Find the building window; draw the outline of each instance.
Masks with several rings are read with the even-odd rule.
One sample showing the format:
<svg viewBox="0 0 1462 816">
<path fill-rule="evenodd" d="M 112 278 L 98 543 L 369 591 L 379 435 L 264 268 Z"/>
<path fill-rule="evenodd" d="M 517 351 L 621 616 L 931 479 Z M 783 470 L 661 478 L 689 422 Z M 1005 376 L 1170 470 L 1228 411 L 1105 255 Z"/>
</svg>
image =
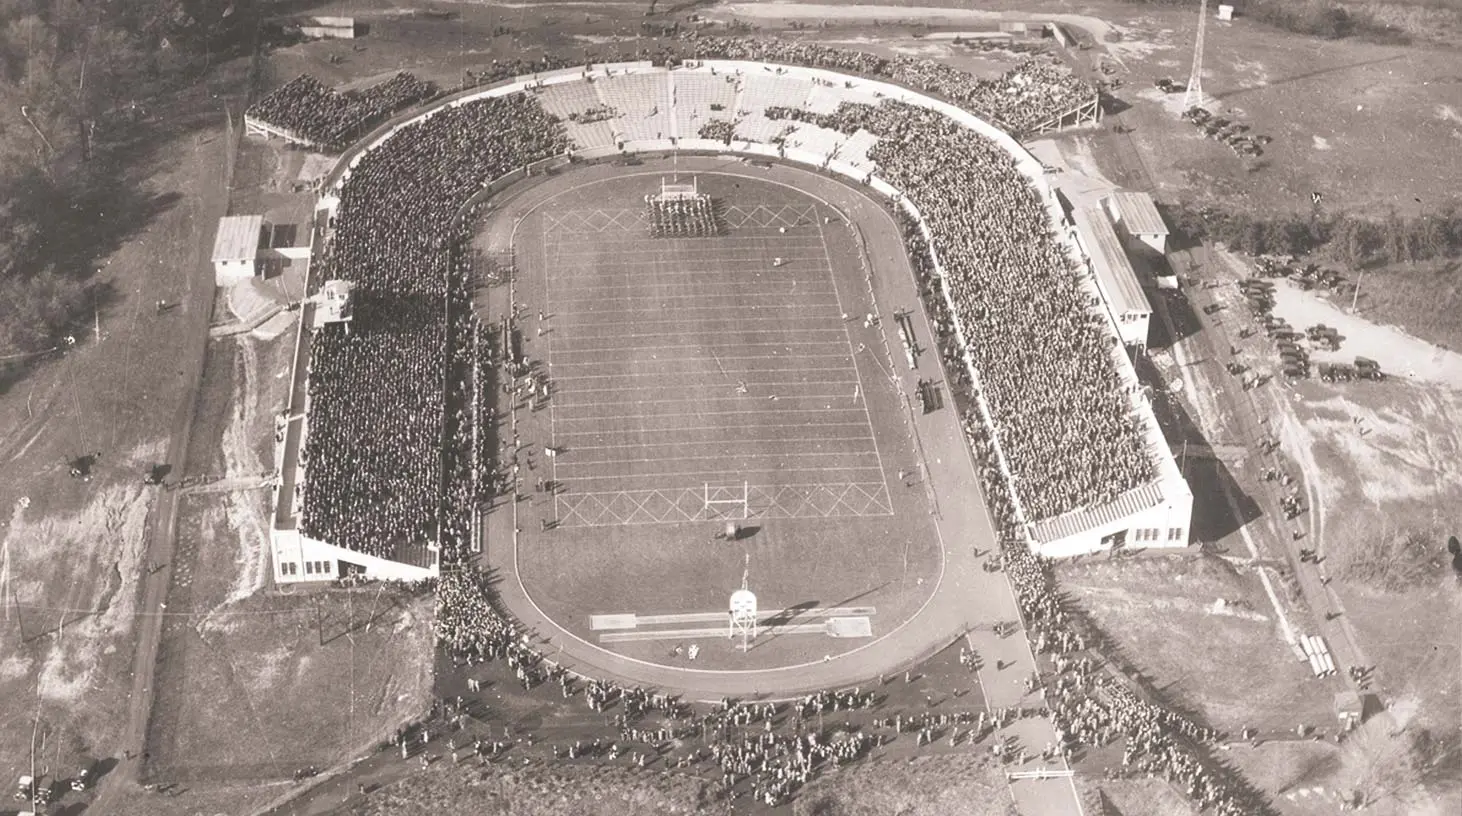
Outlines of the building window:
<svg viewBox="0 0 1462 816">
<path fill-rule="evenodd" d="M 1183 528 L 1172 528 L 1170 531 L 1170 540 L 1176 541 L 1183 539 Z"/>
<path fill-rule="evenodd" d="M 313 570 L 314 562 L 305 562 L 305 573 L 308 575 L 313 574 Z"/>
</svg>

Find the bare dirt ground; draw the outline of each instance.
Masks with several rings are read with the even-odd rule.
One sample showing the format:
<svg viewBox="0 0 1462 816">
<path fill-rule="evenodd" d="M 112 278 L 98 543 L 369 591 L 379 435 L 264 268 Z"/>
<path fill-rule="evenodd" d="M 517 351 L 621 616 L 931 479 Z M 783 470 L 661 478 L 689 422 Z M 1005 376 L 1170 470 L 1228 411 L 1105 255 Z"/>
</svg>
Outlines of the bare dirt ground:
<svg viewBox="0 0 1462 816">
<path fill-rule="evenodd" d="M 1455 391 L 1462 390 L 1462 354 L 1437 347 L 1398 328 L 1373 322 L 1365 312 L 1351 313 L 1347 304 L 1340 304 L 1311 292 L 1305 292 L 1288 280 L 1281 280 L 1276 287 L 1274 314 L 1301 329 L 1319 324 L 1337 328 L 1343 338 L 1339 351 L 1315 350 L 1311 356 L 1317 362 L 1351 363 L 1357 355 L 1377 360 L 1391 376 Z"/>
<path fill-rule="evenodd" d="M 1266 596 L 1252 572 L 1241 572 L 1228 562 L 1212 555 L 1184 557 L 1146 557 L 1068 562 L 1057 567 L 1061 583 L 1104 631 L 1117 642 L 1120 658 L 1142 672 L 1149 686 L 1181 710 L 1193 712 L 1210 725 L 1226 732 L 1248 727 L 1287 731 L 1302 723 L 1326 723 L 1330 720 L 1336 684 L 1315 679 L 1285 641 Z"/>
</svg>

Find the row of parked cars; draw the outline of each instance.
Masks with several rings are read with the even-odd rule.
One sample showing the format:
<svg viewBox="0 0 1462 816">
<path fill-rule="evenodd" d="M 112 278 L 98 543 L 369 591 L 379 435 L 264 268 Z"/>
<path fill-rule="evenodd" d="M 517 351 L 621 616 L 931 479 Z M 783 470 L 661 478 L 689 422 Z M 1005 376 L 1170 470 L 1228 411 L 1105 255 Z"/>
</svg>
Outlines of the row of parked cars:
<svg viewBox="0 0 1462 816">
<path fill-rule="evenodd" d="M 1268 335 L 1275 343 L 1284 376 L 1292 380 L 1308 378 L 1311 373 L 1310 348 L 1338 351 L 1343 338 L 1337 329 L 1321 324 L 1310 325 L 1302 332 L 1298 331 L 1286 321 L 1272 314 L 1274 303 L 1274 282 L 1264 278 L 1247 278 L 1240 281 L 1239 285 L 1252 313 Z M 1378 362 L 1358 355 L 1353 364 L 1321 363 L 1316 367 L 1320 378 L 1326 382 L 1342 382 L 1362 379 L 1380 381 L 1386 378 Z"/>
<path fill-rule="evenodd" d="M 91 787 L 91 773 L 89 769 L 82 768 L 75 777 L 68 780 L 56 779 L 51 784 L 43 785 L 34 776 L 26 775 L 20 776 L 14 796 L 15 800 L 29 803 L 36 807 L 48 806 L 58 789 L 62 791 L 68 788 L 72 791 L 83 792 Z"/>
<path fill-rule="evenodd" d="M 1239 156 L 1256 157 L 1263 155 L 1263 147 L 1271 142 L 1272 138 L 1266 135 L 1251 134 L 1249 125 L 1215 115 L 1203 107 L 1193 107 L 1183 113 L 1183 117 L 1189 121 L 1206 136 L 1226 144 Z"/>
<path fill-rule="evenodd" d="M 1271 256 L 1260 256 L 1256 262 L 1256 271 L 1264 278 L 1288 278 L 1295 282 L 1301 289 L 1307 291 L 1319 287 L 1323 287 L 1331 291 L 1344 293 L 1354 290 L 1355 283 L 1348 281 L 1339 271 L 1321 266 L 1315 263 L 1301 264 L 1295 259 L 1286 260 Z"/>
</svg>

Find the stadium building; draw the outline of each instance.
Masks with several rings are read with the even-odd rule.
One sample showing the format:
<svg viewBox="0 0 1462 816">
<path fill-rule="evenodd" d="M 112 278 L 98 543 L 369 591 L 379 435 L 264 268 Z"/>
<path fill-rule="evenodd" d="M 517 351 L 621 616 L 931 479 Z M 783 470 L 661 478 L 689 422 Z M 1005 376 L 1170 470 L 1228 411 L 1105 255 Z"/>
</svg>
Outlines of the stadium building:
<svg viewBox="0 0 1462 816">
<path fill-rule="evenodd" d="M 1068 220 L 1039 161 L 1005 130 L 957 106 L 896 84 L 815 68 L 718 59 L 689 60 L 672 69 L 645 62 L 609 63 L 519 77 L 496 86 L 457 93 L 383 126 L 347 152 L 321 186 L 318 223 L 331 222 L 352 172 L 365 155 L 436 112 L 485 98 L 527 93 L 565 125 L 574 161 L 606 158 L 633 153 L 725 153 L 792 162 L 844 177 L 851 185 L 867 187 L 894 202 L 912 218 L 933 250 L 928 228 L 914 203 L 882 178 L 869 154 L 879 137 L 863 129 L 850 134 L 822 127 L 805 117 L 794 122 L 767 115 L 774 110 L 829 114 L 847 102 L 875 106 L 890 99 L 935 111 L 1004 149 L 1047 207 L 1050 230 L 1058 236 L 1076 268 L 1087 270 L 1080 280 L 1110 330 L 1112 363 L 1152 464 L 1152 479 L 1109 500 L 1039 520 L 1026 517 L 1003 452 L 996 445 L 995 454 L 1033 551 L 1057 558 L 1119 547 L 1180 547 L 1188 545 L 1193 497 L 1164 438 L 1124 346 L 1145 344 L 1149 310 L 1129 265 L 1122 269 L 1120 241 L 1106 212 L 1096 208 Z M 439 542 L 430 537 L 404 537 L 385 555 L 364 555 L 348 541 L 324 541 L 307 534 L 302 512 L 311 466 L 302 456 L 309 431 L 310 332 L 348 330 L 340 325 L 314 326 L 311 312 L 322 306 L 307 303 L 294 361 L 292 400 L 278 433 L 280 477 L 273 516 L 274 578 L 280 582 L 327 580 L 354 569 L 374 578 L 413 580 L 433 576 L 440 570 Z M 553 156 L 484 184 L 485 192 L 501 189 L 530 173 L 566 165 L 570 156 Z M 1097 115 L 1094 95 L 1074 102 L 1069 113 L 1041 120 L 1039 127 L 1091 120 Z M 734 131 L 716 132 L 710 126 L 724 110 L 736 117 Z M 1116 203 L 1124 228 L 1135 228 L 1140 219 Z M 978 388 L 979 374 L 966 351 L 965 364 Z M 270 127 L 270 135 L 292 137 L 290 127 Z M 988 119 L 1019 133 L 1018 129 L 987 112 Z M 991 417 L 981 395 L 980 408 L 987 424 Z M 309 291 L 318 291 L 324 281 L 310 280 Z"/>
</svg>

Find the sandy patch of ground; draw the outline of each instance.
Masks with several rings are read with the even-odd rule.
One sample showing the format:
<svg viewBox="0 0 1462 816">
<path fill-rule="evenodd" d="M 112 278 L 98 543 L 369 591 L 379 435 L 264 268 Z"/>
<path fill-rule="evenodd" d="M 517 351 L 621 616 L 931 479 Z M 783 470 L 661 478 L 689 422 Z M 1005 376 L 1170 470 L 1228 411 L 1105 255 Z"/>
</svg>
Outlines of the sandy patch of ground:
<svg viewBox="0 0 1462 816">
<path fill-rule="evenodd" d="M 117 650 L 117 641 L 130 633 L 136 612 L 138 578 L 143 572 L 145 524 L 152 493 L 138 481 L 98 485 L 80 512 L 37 517 L 17 502 L 1 543 L 10 591 L 25 620 L 26 638 L 53 631 L 54 637 L 33 643 L 39 646 L 39 688 L 43 700 L 74 703 L 91 687 L 102 657 Z M 161 443 L 148 443 L 121 457 L 128 463 L 152 461 Z M 20 665 L 7 663 L 12 670 Z"/>
<path fill-rule="evenodd" d="M 1330 150 L 1331 148 L 1329 140 L 1318 135 L 1313 135 L 1312 138 L 1313 145 L 1316 150 Z"/>
<path fill-rule="evenodd" d="M 1374 324 L 1360 315 L 1355 315 L 1326 300 L 1315 292 L 1304 292 L 1285 278 L 1276 284 L 1274 314 L 1287 321 L 1298 330 L 1317 324 L 1324 324 L 1338 329 L 1343 339 L 1339 352 L 1316 351 L 1310 356 L 1318 362 L 1352 362 L 1357 355 L 1377 360 L 1390 376 L 1402 376 L 1414 381 L 1432 383 L 1462 390 L 1462 354 L 1442 349 L 1393 327 Z"/>
<path fill-rule="evenodd" d="M 911 21 L 933 25 L 988 24 L 1004 20 L 1023 21 L 1043 19 L 1081 28 L 1091 33 L 1095 40 L 1120 61 L 1145 58 L 1154 52 L 1168 49 L 1173 46 L 1142 39 L 1137 28 L 1125 28 L 1096 17 L 1072 14 L 1052 14 L 1021 12 L 1003 12 L 962 9 L 865 5 L 832 5 L 778 2 L 765 4 L 732 3 L 719 5 L 704 15 L 712 19 L 732 17 L 748 20 L 776 21 L 831 20 L 842 22 L 892 21 Z"/>
<path fill-rule="evenodd" d="M 226 477 L 245 477 L 267 470 L 254 451 L 252 443 L 255 435 L 261 433 L 259 411 L 260 370 L 257 344 L 251 340 L 239 340 L 235 360 L 235 393 L 240 396 L 233 401 L 232 413 L 224 434 L 223 447 Z M 230 524 L 238 533 L 238 571 L 225 605 L 247 597 L 262 588 L 267 581 L 269 568 L 267 556 L 268 522 L 253 491 L 235 491 L 228 494 L 226 510 Z"/>
<path fill-rule="evenodd" d="M 1375 404 L 1374 400 L 1358 401 L 1342 392 L 1321 400 L 1306 400 L 1306 419 L 1299 427 L 1303 436 L 1295 440 L 1312 449 L 1320 442 L 1346 462 L 1346 471 L 1364 476 L 1359 479 L 1330 478 L 1322 480 L 1329 500 L 1336 501 L 1358 490 L 1365 499 L 1377 505 L 1397 501 L 1436 501 L 1462 492 L 1462 446 L 1450 417 L 1462 416 L 1462 394 L 1444 389 L 1420 388 L 1412 390 L 1404 404 Z"/>
</svg>

